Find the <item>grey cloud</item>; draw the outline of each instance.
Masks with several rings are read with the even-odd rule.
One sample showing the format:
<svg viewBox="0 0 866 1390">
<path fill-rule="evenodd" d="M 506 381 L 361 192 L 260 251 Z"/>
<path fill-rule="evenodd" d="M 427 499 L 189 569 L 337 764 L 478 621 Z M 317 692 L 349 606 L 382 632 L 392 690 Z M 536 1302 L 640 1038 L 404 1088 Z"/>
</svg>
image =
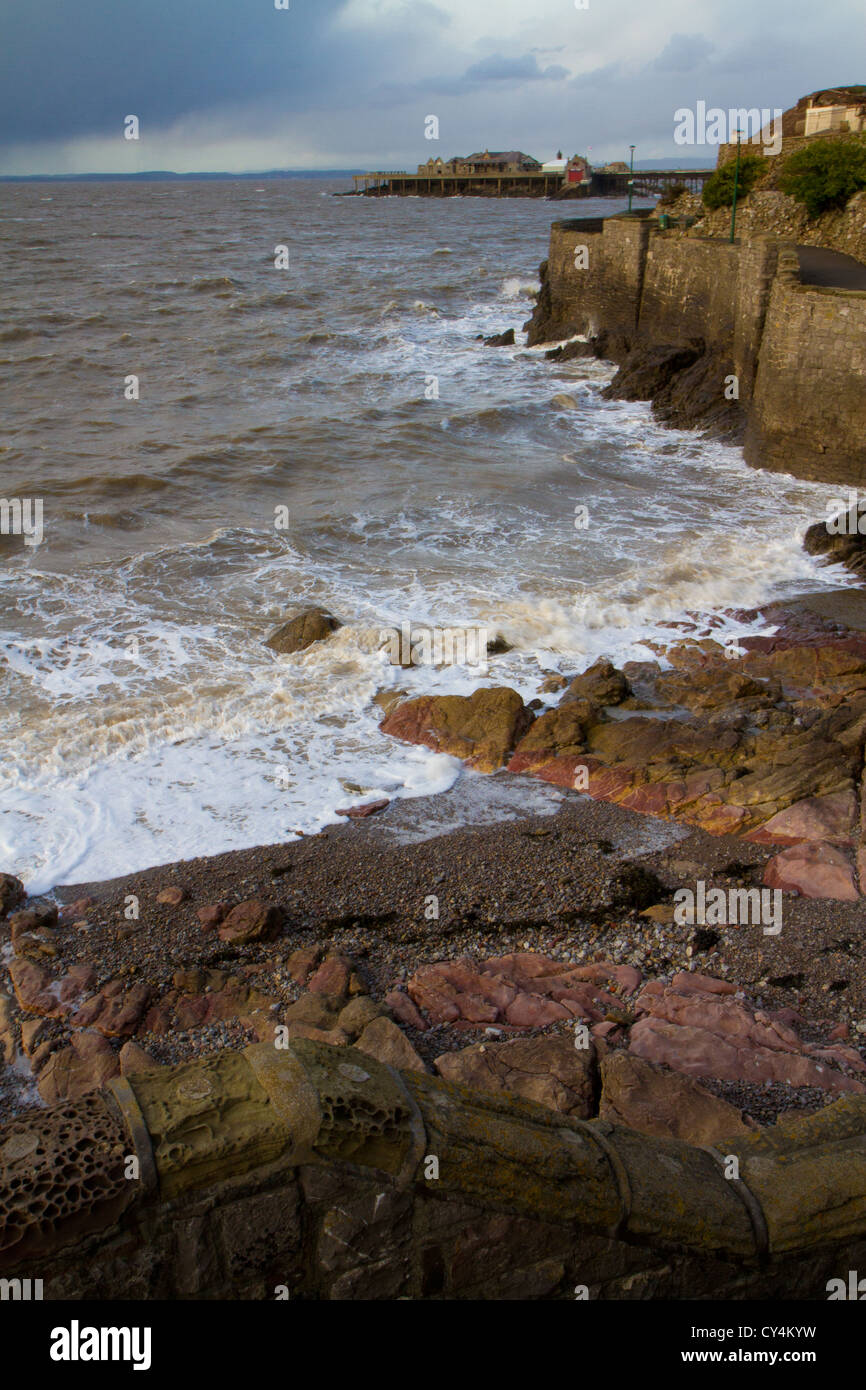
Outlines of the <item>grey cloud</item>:
<svg viewBox="0 0 866 1390">
<path fill-rule="evenodd" d="M 701 34 L 686 34 L 676 33 L 670 39 L 661 52 L 651 65 L 654 70 L 662 72 L 689 72 L 703 64 L 705 59 L 714 51 L 715 45 Z"/>
<path fill-rule="evenodd" d="M 509 58 L 496 53 L 471 66 L 464 75 L 464 81 L 468 83 L 491 81 L 517 81 L 558 80 L 569 76 L 568 70 L 560 65 L 551 65 L 544 69 L 540 68 L 534 53 L 528 53 L 522 56 Z"/>
</svg>

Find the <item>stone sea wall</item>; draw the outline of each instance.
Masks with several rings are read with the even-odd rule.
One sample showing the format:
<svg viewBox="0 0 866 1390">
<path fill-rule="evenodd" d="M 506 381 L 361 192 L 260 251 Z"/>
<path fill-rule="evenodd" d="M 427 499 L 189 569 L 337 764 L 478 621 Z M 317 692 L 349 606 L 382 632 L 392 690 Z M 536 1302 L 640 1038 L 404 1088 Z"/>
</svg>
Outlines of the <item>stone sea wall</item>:
<svg viewBox="0 0 866 1390">
<path fill-rule="evenodd" d="M 584 335 L 595 341 L 595 351 L 624 367 L 610 394 L 653 400 L 662 418 L 679 427 L 711 427 L 743 442 L 749 463 L 815 480 L 856 485 L 866 482 L 866 394 L 862 364 L 866 358 L 866 292 L 802 285 L 794 245 L 769 236 L 746 238 L 737 243 L 660 231 L 654 219 L 620 218 L 555 223 L 551 229 L 549 260 L 542 267 L 542 290 L 528 330 L 530 346 Z"/>
<path fill-rule="evenodd" d="M 266 1044 L 112 1082 L 108 1088 L 24 1117 L 0 1129 L 0 1279 L 42 1279 L 46 1299 L 186 1298 L 321 1299 L 827 1298 L 827 1284 L 866 1262 L 866 1098 L 850 1095 L 814 1115 L 706 1148 L 652 1137 L 603 1121 L 580 1121 L 512 1095 L 496 1095 L 393 1069 L 354 1049 L 295 1039 L 285 1050 Z"/>
</svg>

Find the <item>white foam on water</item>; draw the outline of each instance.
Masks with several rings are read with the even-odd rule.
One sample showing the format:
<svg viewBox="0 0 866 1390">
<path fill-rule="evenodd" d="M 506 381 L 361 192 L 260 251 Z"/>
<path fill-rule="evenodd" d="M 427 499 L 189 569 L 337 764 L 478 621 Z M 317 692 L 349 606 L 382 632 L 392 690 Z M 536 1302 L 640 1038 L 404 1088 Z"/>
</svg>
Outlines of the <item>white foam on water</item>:
<svg viewBox="0 0 866 1390">
<path fill-rule="evenodd" d="M 657 426 L 647 405 L 601 400 L 612 367 L 590 360 L 556 366 L 525 347 L 490 350 L 475 340 L 526 319 L 534 283 L 516 274 L 469 307 L 432 286 L 438 306 L 410 295 L 369 310 L 367 334 L 335 332 L 307 355 L 284 384 L 287 394 L 336 378 L 350 418 L 360 404 L 392 409 L 406 433 L 381 470 L 381 485 L 359 503 L 320 491 L 315 512 L 282 541 L 235 524 L 188 543 L 158 545 L 119 565 L 104 563 L 67 575 L 40 569 L 37 557 L 0 573 L 0 635 L 4 696 L 0 711 L 0 866 L 21 874 L 31 890 L 128 873 L 148 865 L 291 838 L 337 821 L 336 810 L 376 798 L 411 799 L 446 791 L 461 773 L 456 759 L 385 738 L 371 697 L 380 689 L 468 694 L 482 685 L 509 684 L 526 699 L 535 697 L 543 668 L 575 673 L 603 654 L 617 662 L 654 657 L 658 647 L 690 634 L 732 643 L 750 630 L 725 610 L 748 608 L 795 591 L 846 582 L 840 567 L 821 568 L 801 550 L 802 533 L 834 490 L 747 468 L 738 450 Z M 485 626 L 514 644 L 514 650 L 478 667 L 394 668 L 380 652 L 382 628 Z M 302 603 L 322 603 L 345 623 L 329 640 L 294 656 L 275 658 L 262 641 L 288 610 Z M 498 801 L 523 795 L 530 811 L 557 798 L 526 783 Z M 447 424 L 449 442 L 433 454 L 426 433 Z M 575 397 L 578 409 L 558 412 L 549 402 L 560 391 Z M 422 400 L 427 373 L 439 378 L 440 401 Z M 576 505 L 587 505 L 592 525 L 584 533 L 573 526 Z"/>
</svg>

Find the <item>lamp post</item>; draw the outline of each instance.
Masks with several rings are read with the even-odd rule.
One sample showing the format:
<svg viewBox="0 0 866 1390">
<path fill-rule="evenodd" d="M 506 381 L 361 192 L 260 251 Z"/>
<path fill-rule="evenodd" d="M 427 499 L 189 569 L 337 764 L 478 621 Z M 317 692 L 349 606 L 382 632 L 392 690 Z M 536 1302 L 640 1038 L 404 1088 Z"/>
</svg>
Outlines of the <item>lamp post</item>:
<svg viewBox="0 0 866 1390">
<path fill-rule="evenodd" d="M 636 147 L 632 144 L 630 148 L 631 155 L 630 160 L 630 175 L 628 185 L 628 212 L 630 213 L 632 209 L 633 185 L 634 153 Z"/>
<path fill-rule="evenodd" d="M 733 243 L 735 238 L 735 228 L 740 162 L 741 131 L 738 125 L 736 132 L 737 145 L 735 169 L 732 208 L 730 238 L 730 242 Z"/>
</svg>

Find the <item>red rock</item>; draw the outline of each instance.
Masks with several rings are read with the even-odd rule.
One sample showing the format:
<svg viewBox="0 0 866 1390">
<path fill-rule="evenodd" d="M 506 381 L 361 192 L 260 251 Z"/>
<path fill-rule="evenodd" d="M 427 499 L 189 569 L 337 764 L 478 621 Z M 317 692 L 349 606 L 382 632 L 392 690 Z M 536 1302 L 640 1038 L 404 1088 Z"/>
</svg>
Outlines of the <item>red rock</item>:
<svg viewBox="0 0 866 1390">
<path fill-rule="evenodd" d="M 792 1031 L 760 1011 L 753 1013 L 741 1002 L 728 996 L 715 997 L 699 993 L 680 992 L 669 987 L 660 995 L 649 995 L 645 990 L 638 1000 L 652 1016 L 663 1019 L 673 1024 L 699 1027 L 732 1041 L 738 1046 L 760 1046 L 771 1049 L 799 1051 L 801 1042 Z"/>
<path fill-rule="evenodd" d="M 78 919 L 86 916 L 90 909 L 95 906 L 95 900 L 91 897 L 85 896 L 61 907 L 60 912 L 61 918 L 65 921 Z"/>
<path fill-rule="evenodd" d="M 846 1040 L 849 1036 L 849 1025 L 845 1022 L 840 1022 L 831 1029 L 828 1036 L 831 1041 Z"/>
<path fill-rule="evenodd" d="M 78 1028 L 94 1028 L 106 1038 L 129 1036 L 135 1032 L 147 1007 L 150 996 L 150 987 L 141 981 L 125 991 L 121 981 L 113 981 L 96 995 L 85 1001 L 71 1019 L 72 1026 Z"/>
<path fill-rule="evenodd" d="M 866 1072 L 866 1063 L 861 1056 L 854 1048 L 838 1044 L 834 1046 L 824 1047 L 809 1046 L 805 1049 L 809 1054 L 833 1065 L 845 1065 L 859 1072 Z"/>
<path fill-rule="evenodd" d="M 305 986 L 310 976 L 313 972 L 321 956 L 321 950 L 317 947 L 304 947 L 298 949 L 291 954 L 287 963 L 288 972 L 291 978 L 301 986 Z"/>
<path fill-rule="evenodd" d="M 335 813 L 340 816 L 352 818 L 364 818 L 374 814 L 390 806 L 390 799 L 386 798 L 342 809 L 337 809 Z"/>
<path fill-rule="evenodd" d="M 704 975 L 698 972 L 678 972 L 672 977 L 671 988 L 681 991 L 704 993 L 719 995 L 732 995 L 736 993 L 736 987 L 728 981 Z"/>
<path fill-rule="evenodd" d="M 856 796 L 852 789 L 820 796 L 805 798 L 780 811 L 757 829 L 748 833 L 744 838 L 754 843 L 792 845 L 804 842 L 821 841 L 849 844 L 855 829 L 857 814 Z"/>
<path fill-rule="evenodd" d="M 782 851 L 766 864 L 763 881 L 766 886 L 788 892 L 797 892 L 808 898 L 829 898 L 846 901 L 856 901 L 861 897 L 855 884 L 853 867 L 849 858 L 839 849 L 822 841 L 797 845 Z"/>
<path fill-rule="evenodd" d="M 206 905 L 196 911 L 198 919 L 205 930 L 215 929 L 223 922 L 230 909 L 230 903 L 221 902 L 216 904 Z"/>
<path fill-rule="evenodd" d="M 174 907 L 178 906 L 186 900 L 189 896 L 185 888 L 178 886 L 169 886 L 160 892 L 157 896 L 157 903 Z"/>
<path fill-rule="evenodd" d="M 385 996 L 385 1004 L 393 1015 L 403 1024 L 421 1031 L 427 1031 L 429 1025 L 408 995 L 400 990 L 391 990 Z"/>
<path fill-rule="evenodd" d="M 241 944 L 258 941 L 266 941 L 274 939 L 279 933 L 283 924 L 283 913 L 279 908 L 260 899 L 253 899 L 241 903 L 232 909 L 219 929 L 218 934 L 221 940 Z"/>
<path fill-rule="evenodd" d="M 563 1005 L 537 995 L 525 994 L 518 994 L 508 1007 L 505 1014 L 506 1021 L 524 1027 L 533 1028 L 542 1027 L 554 1022 L 573 1016 Z"/>
<path fill-rule="evenodd" d="M 328 956 L 309 979 L 307 987 L 311 993 L 325 994 L 343 998 L 348 993 L 352 964 L 347 958 L 337 954 Z"/>
<path fill-rule="evenodd" d="M 707 1029 L 694 1026 L 678 1026 L 658 1018 L 648 1017 L 639 1020 L 630 1030 L 629 1049 L 646 1060 L 661 1063 L 688 1075 L 754 1082 L 777 1081 L 796 1086 L 812 1086 L 832 1092 L 865 1092 L 866 1086 L 800 1054 L 763 1047 L 742 1046 Z"/>
</svg>

